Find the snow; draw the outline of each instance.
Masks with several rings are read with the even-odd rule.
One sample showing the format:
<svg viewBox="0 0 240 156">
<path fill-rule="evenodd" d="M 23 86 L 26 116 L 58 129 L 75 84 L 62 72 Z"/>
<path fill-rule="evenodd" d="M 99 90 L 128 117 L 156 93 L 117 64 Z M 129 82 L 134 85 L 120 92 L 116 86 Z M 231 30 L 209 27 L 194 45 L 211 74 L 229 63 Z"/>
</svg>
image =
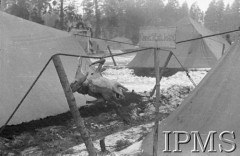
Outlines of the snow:
<svg viewBox="0 0 240 156">
<path fill-rule="evenodd" d="M 151 124 L 140 125 L 140 126 L 133 127 L 127 130 L 110 135 L 106 137 L 105 138 L 105 143 L 108 151 L 111 153 L 115 151 L 115 146 L 117 141 L 120 140 L 127 140 L 131 143 L 135 143 L 130 147 L 129 145 L 127 153 L 128 152 L 134 152 L 135 149 L 139 147 L 140 143 L 138 140 L 138 139 L 142 137 L 143 133 L 149 133 L 152 127 L 153 127 L 153 123 L 149 123 Z M 62 156 L 77 156 L 79 155 L 84 156 L 88 156 L 88 154 L 86 150 L 85 144 L 80 144 L 80 145 L 72 147 L 71 149 L 67 149 L 71 151 L 71 154 L 65 154 Z M 99 151 L 100 151 L 99 140 L 97 140 L 93 142 L 95 148 Z M 116 152 L 112 155 L 115 156 L 125 155 L 123 153 L 125 152 L 121 151 L 120 152 Z"/>
<path fill-rule="evenodd" d="M 141 152 L 142 141 L 142 140 L 135 143 L 123 150 L 119 152 L 117 152 L 113 153 L 117 156 L 125 156 L 123 155 L 127 156 L 131 155 L 132 156 L 138 156 L 139 152 Z"/>
<path fill-rule="evenodd" d="M 115 80 L 122 84 L 130 90 L 134 90 L 136 92 L 148 92 L 152 90 L 157 80 L 153 77 L 139 77 L 134 75 L 133 73 L 133 69 L 124 68 L 122 69 L 107 69 L 107 70 L 103 72 L 103 76 L 107 77 L 108 79 Z M 163 77 L 160 83 L 161 90 L 162 89 L 167 89 L 173 85 L 188 86 L 193 86 L 192 82 L 189 79 L 186 75 L 186 72 L 179 72 L 174 75 L 170 77 Z M 189 74 L 190 76 L 196 84 L 198 84 L 206 74 L 208 72 L 204 71 L 190 71 Z"/>
<path fill-rule="evenodd" d="M 125 66 L 135 57 L 136 53 L 132 53 L 130 54 L 117 56 L 115 57 L 114 58 L 118 66 L 123 67 L 121 68 L 116 69 L 113 67 L 113 63 L 112 58 L 106 58 L 105 66 L 109 66 L 113 68 L 108 68 L 103 72 L 103 76 L 107 77 L 108 79 L 115 80 L 122 84 L 130 90 L 134 90 L 136 92 L 148 92 L 152 90 L 156 82 L 156 81 L 155 77 L 139 77 L 135 75 L 133 69 L 129 69 Z M 166 78 L 167 77 L 163 77 L 160 84 L 161 89 L 166 89 L 174 85 L 189 86 L 193 86 L 192 82 L 189 79 L 186 75 L 186 72 L 179 72 L 174 75 L 170 77 Z M 190 76 L 197 85 L 207 73 L 208 69 L 204 69 L 200 71 L 195 70 L 193 71 L 189 71 Z M 91 61 L 95 61 L 97 60 L 91 59 Z"/>
</svg>

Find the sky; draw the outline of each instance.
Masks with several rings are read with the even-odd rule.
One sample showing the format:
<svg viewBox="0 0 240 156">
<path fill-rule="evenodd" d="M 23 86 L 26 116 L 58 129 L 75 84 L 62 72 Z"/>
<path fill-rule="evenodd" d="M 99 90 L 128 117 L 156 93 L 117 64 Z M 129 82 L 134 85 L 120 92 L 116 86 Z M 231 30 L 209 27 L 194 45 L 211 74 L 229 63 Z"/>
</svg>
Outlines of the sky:
<svg viewBox="0 0 240 156">
<path fill-rule="evenodd" d="M 188 3 L 189 7 L 196 1 L 197 1 L 198 4 L 201 10 L 202 9 L 204 11 L 206 11 L 210 2 L 211 2 L 211 0 L 178 0 L 180 3 L 181 4 L 185 1 Z M 229 3 L 231 4 L 233 1 L 234 0 L 224 0 L 225 5 Z"/>
</svg>

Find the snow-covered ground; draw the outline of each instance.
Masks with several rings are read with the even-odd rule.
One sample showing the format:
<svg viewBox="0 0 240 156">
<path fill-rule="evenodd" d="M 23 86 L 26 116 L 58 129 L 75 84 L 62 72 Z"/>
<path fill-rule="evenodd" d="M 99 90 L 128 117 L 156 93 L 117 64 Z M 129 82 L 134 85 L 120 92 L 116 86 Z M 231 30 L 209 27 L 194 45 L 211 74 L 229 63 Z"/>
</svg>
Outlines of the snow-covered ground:
<svg viewBox="0 0 240 156">
<path fill-rule="evenodd" d="M 149 123 L 151 124 L 140 125 L 140 126 L 133 127 L 127 130 L 110 135 L 106 137 L 105 138 L 105 144 L 109 153 L 112 153 L 108 156 L 118 156 L 122 155 L 123 151 L 121 152 L 114 152 L 116 149 L 116 142 L 120 140 L 128 140 L 130 144 L 140 141 L 138 139 L 142 137 L 142 135 L 147 133 L 150 132 L 151 128 L 153 127 L 153 123 Z M 72 149 L 67 149 L 71 151 L 71 154 L 67 154 L 63 154 L 63 156 L 88 156 L 88 153 L 84 144 L 82 144 L 77 146 L 70 148 Z M 102 149 L 100 149 L 99 140 L 97 140 L 93 142 L 95 148 L 99 151 Z M 105 156 L 109 154 L 105 154 L 104 156 Z M 59 156 L 61 155 L 60 153 Z M 64 152 L 66 153 L 66 151 Z"/>
<path fill-rule="evenodd" d="M 134 73 L 133 69 L 124 68 L 135 56 L 137 54 L 133 53 L 132 54 L 122 55 L 115 57 L 114 58 L 118 66 L 122 66 L 123 67 L 118 69 L 110 68 L 109 68 L 103 72 L 103 76 L 104 76 L 112 80 L 115 80 L 122 84 L 130 90 L 134 90 L 136 92 L 149 92 L 154 86 L 157 80 L 153 77 L 142 77 L 136 76 L 132 73 Z M 166 89 L 174 85 L 189 86 L 193 86 L 192 82 L 189 79 L 186 75 L 186 72 L 179 72 L 174 75 L 170 77 L 163 77 L 160 84 L 161 89 Z M 199 71 L 190 71 L 189 74 L 190 76 L 196 84 L 198 84 L 206 74 L 206 70 L 203 70 Z M 109 66 L 113 66 L 113 63 L 112 58 L 107 58 L 106 61 L 105 65 Z"/>
<path fill-rule="evenodd" d="M 134 90 L 136 92 L 149 92 L 154 86 L 157 80 L 153 77 L 139 77 L 134 75 L 132 69 L 124 68 L 121 69 L 107 69 L 107 70 L 103 72 L 103 76 L 104 76 L 112 80 L 115 80 L 122 84 L 130 90 Z M 162 89 L 166 89 L 172 86 L 172 85 L 189 86 L 194 86 L 190 80 L 186 75 L 186 72 L 179 72 L 174 75 L 170 77 L 163 77 L 160 83 L 161 90 Z M 208 72 L 204 71 L 190 71 L 189 74 L 190 76 L 196 84 L 198 84 L 206 74 Z"/>
</svg>

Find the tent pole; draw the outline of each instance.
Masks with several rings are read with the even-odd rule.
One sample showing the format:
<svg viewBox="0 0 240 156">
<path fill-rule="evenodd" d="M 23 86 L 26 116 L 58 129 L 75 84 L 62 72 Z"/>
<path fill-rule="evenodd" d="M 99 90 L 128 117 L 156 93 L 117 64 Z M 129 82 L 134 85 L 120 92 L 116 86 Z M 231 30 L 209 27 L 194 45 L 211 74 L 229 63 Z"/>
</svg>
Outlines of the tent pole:
<svg viewBox="0 0 240 156">
<path fill-rule="evenodd" d="M 62 86 L 71 112 L 73 116 L 73 118 L 78 129 L 85 144 L 89 154 L 89 156 L 97 156 L 96 152 L 91 139 L 89 133 L 84 124 L 84 120 L 81 117 L 76 104 L 75 98 L 72 92 L 68 79 L 63 66 L 61 60 L 59 56 L 55 55 L 52 59 L 58 75 Z"/>
<path fill-rule="evenodd" d="M 88 35 L 87 40 L 87 53 L 90 54 L 90 44 L 89 46 L 90 42 L 89 44 L 90 40 L 90 37 Z"/>
<path fill-rule="evenodd" d="M 156 93 L 155 110 L 155 123 L 154 132 L 153 136 L 154 134 L 153 145 L 153 156 L 157 156 L 158 146 L 158 122 L 159 124 L 158 117 L 160 104 L 159 102 L 160 96 L 159 98 L 160 92 L 160 85 L 159 68 L 159 52 L 157 48 L 154 48 L 154 64 L 155 68 L 156 84 Z"/>
<path fill-rule="evenodd" d="M 154 51 L 154 63 L 155 69 L 156 81 L 155 90 L 156 88 L 156 93 L 155 110 L 155 124 L 153 138 L 153 156 L 157 156 L 158 146 L 158 134 L 159 116 L 160 98 L 160 81 L 163 75 L 164 71 L 168 64 L 172 55 L 172 54 L 171 50 L 170 52 L 161 71 L 160 75 L 159 72 L 159 66 L 160 62 L 159 57 L 159 51 L 160 49 L 155 48 Z"/>
<path fill-rule="evenodd" d="M 107 47 L 109 51 L 109 52 L 114 64 L 114 66 L 118 66 L 117 65 L 113 56 L 109 45 Z"/>
<path fill-rule="evenodd" d="M 159 82 L 160 82 L 162 78 L 166 68 L 171 58 L 172 54 L 171 50 L 170 52 L 169 50 L 169 54 L 166 60 L 164 65 L 161 70 L 160 75 L 160 77 Z M 156 89 L 156 85 L 155 85 L 151 93 L 150 92 L 150 97 L 152 97 Z"/>
<path fill-rule="evenodd" d="M 225 44 L 223 44 L 222 53 L 222 57 L 224 54 L 225 48 Z"/>
</svg>

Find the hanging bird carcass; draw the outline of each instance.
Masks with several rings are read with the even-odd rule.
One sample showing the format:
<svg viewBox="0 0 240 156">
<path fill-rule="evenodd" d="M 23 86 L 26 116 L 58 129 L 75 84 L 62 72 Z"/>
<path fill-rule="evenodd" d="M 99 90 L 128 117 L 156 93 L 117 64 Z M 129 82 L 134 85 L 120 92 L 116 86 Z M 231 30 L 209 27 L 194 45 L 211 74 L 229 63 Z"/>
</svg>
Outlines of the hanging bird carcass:
<svg viewBox="0 0 240 156">
<path fill-rule="evenodd" d="M 87 94 L 97 99 L 94 101 L 87 101 L 88 104 L 92 103 L 93 104 L 99 103 L 108 104 L 113 104 L 117 106 L 122 106 L 119 104 L 119 100 L 121 100 L 125 98 L 123 91 L 127 91 L 128 89 L 116 81 L 110 80 L 102 76 L 101 72 L 103 64 L 105 63 L 105 59 L 101 59 L 89 65 L 89 62 L 83 62 L 84 58 L 80 58 L 78 67 L 75 78 L 75 81 L 70 84 L 71 88 L 73 92 L 77 92 L 81 94 Z M 93 66 L 95 64 L 99 64 L 97 69 L 92 68 L 92 64 Z"/>
</svg>

